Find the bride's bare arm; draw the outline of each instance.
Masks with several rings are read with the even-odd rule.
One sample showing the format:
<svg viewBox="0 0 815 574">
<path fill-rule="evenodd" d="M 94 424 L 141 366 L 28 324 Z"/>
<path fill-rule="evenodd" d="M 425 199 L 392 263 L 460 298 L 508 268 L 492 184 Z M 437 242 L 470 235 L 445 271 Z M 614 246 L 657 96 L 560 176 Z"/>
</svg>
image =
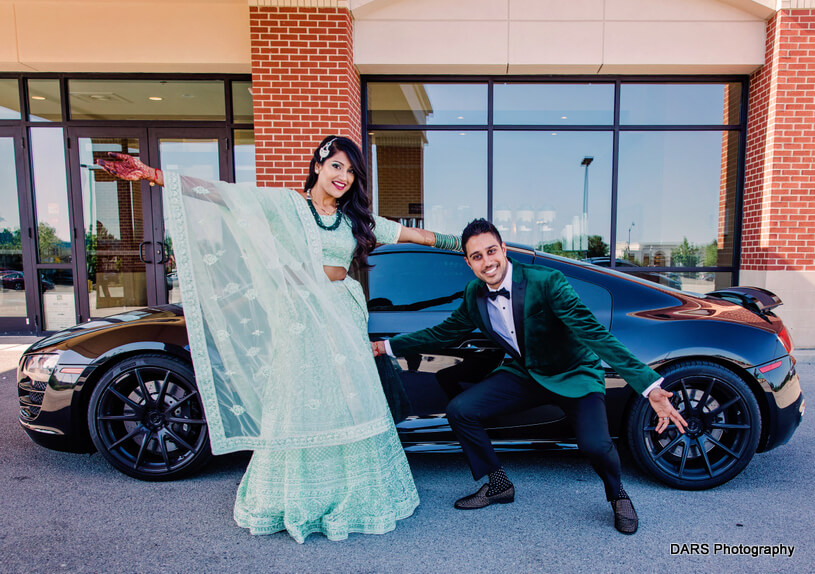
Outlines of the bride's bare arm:
<svg viewBox="0 0 815 574">
<path fill-rule="evenodd" d="M 107 172 L 120 179 L 131 181 L 147 180 L 151 185 L 156 184 L 160 186 L 164 185 L 163 173 L 160 169 L 151 167 L 145 164 L 138 159 L 127 154 L 112 152 L 111 151 L 108 155 L 115 159 L 97 159 L 96 163 Z"/>
</svg>

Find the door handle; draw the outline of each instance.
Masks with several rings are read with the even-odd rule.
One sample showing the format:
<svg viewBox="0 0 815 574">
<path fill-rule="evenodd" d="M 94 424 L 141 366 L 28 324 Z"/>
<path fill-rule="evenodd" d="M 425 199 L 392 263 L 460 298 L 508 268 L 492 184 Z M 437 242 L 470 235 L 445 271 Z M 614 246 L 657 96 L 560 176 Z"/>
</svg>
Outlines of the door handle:
<svg viewBox="0 0 815 574">
<path fill-rule="evenodd" d="M 168 250 L 166 244 L 163 242 L 157 242 L 157 245 L 160 246 L 160 251 L 161 259 L 156 263 L 161 264 L 167 263 L 168 259 Z"/>
<path fill-rule="evenodd" d="M 139 258 L 142 263 L 149 264 L 153 263 L 152 261 L 148 261 L 145 257 L 145 246 L 152 245 L 153 242 L 149 241 L 144 241 L 139 244 Z"/>
</svg>

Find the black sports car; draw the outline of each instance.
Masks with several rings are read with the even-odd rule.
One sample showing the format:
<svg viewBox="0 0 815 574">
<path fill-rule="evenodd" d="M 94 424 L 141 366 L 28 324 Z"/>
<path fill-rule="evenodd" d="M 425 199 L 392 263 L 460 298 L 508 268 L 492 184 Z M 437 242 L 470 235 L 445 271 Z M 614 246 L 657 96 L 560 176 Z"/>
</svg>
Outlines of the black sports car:
<svg viewBox="0 0 815 574">
<path fill-rule="evenodd" d="M 804 404 L 788 332 L 771 310 L 782 303 L 774 294 L 757 288 L 735 287 L 704 295 L 686 293 L 608 269 L 510 245 L 510 256 L 519 261 L 554 267 L 563 272 L 595 315 L 642 360 L 665 376 L 663 387 L 674 392 L 673 402 L 690 425 L 685 435 L 671 427 L 661 435 L 655 434 L 655 416 L 649 405 L 609 369 L 607 373 L 607 402 L 612 435 L 627 443 L 638 464 L 658 479 L 677 488 L 700 489 L 716 486 L 736 476 L 757 453 L 786 443 L 802 419 Z M 143 480 L 175 479 L 198 469 L 211 457 L 206 425 L 192 370 L 182 309 L 176 304 L 140 310 L 72 327 L 35 343 L 23 354 L 18 371 L 20 422 L 33 441 L 51 448 L 78 451 L 98 450 L 120 471 Z M 374 267 L 361 279 L 369 294 L 370 337 L 385 337 L 438 324 L 459 304 L 464 285 L 473 277 L 461 254 L 413 246 L 390 246 L 378 248 L 369 258 Z M 444 415 L 449 396 L 486 375 L 502 360 L 503 352 L 478 333 L 440 354 L 405 357 L 401 379 L 410 402 L 410 415 L 397 425 L 406 451 L 451 451 L 458 447 Z M 574 448 L 575 440 L 562 412 L 552 405 L 494 419 L 489 430 L 495 444 L 501 450 Z"/>
</svg>

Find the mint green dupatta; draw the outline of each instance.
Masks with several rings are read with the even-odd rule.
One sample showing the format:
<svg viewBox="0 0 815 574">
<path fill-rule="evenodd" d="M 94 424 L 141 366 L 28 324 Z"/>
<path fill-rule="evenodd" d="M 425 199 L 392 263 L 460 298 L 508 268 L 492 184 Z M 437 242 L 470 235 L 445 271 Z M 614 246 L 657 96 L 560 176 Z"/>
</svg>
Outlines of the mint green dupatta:
<svg viewBox="0 0 815 574">
<path fill-rule="evenodd" d="M 198 389 L 203 400 L 213 453 L 218 454 L 239 450 L 284 449 L 347 444 L 384 432 L 392 425 L 367 338 L 352 322 L 322 268 L 322 251 L 317 228 L 304 200 L 295 191 L 200 180 L 169 172 L 165 174 L 166 201 L 169 207 L 169 222 Z"/>
</svg>

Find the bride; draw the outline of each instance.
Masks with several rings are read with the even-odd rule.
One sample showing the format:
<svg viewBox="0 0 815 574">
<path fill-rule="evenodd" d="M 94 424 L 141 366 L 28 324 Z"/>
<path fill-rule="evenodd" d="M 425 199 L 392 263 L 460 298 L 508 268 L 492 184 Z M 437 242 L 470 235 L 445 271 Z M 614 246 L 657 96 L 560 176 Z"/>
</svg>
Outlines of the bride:
<svg viewBox="0 0 815 574">
<path fill-rule="evenodd" d="M 395 529 L 396 521 L 410 516 L 420 501 L 383 392 L 367 335 L 366 299 L 359 283 L 347 275 L 352 260 L 365 269 L 368 255 L 377 243 L 413 243 L 460 250 L 458 237 L 403 226 L 370 213 L 364 159 L 358 146 L 348 138 L 329 135 L 314 150 L 303 192 L 199 180 L 149 167 L 131 156 L 116 154 L 97 162 L 115 177 L 164 186 L 196 378 L 205 408 L 213 454 L 252 449 L 254 454 L 238 488 L 234 511 L 235 521 L 255 535 L 286 531 L 301 544 L 310 533 L 320 532 L 332 540 L 342 540 L 353 532 L 379 534 Z"/>
</svg>

